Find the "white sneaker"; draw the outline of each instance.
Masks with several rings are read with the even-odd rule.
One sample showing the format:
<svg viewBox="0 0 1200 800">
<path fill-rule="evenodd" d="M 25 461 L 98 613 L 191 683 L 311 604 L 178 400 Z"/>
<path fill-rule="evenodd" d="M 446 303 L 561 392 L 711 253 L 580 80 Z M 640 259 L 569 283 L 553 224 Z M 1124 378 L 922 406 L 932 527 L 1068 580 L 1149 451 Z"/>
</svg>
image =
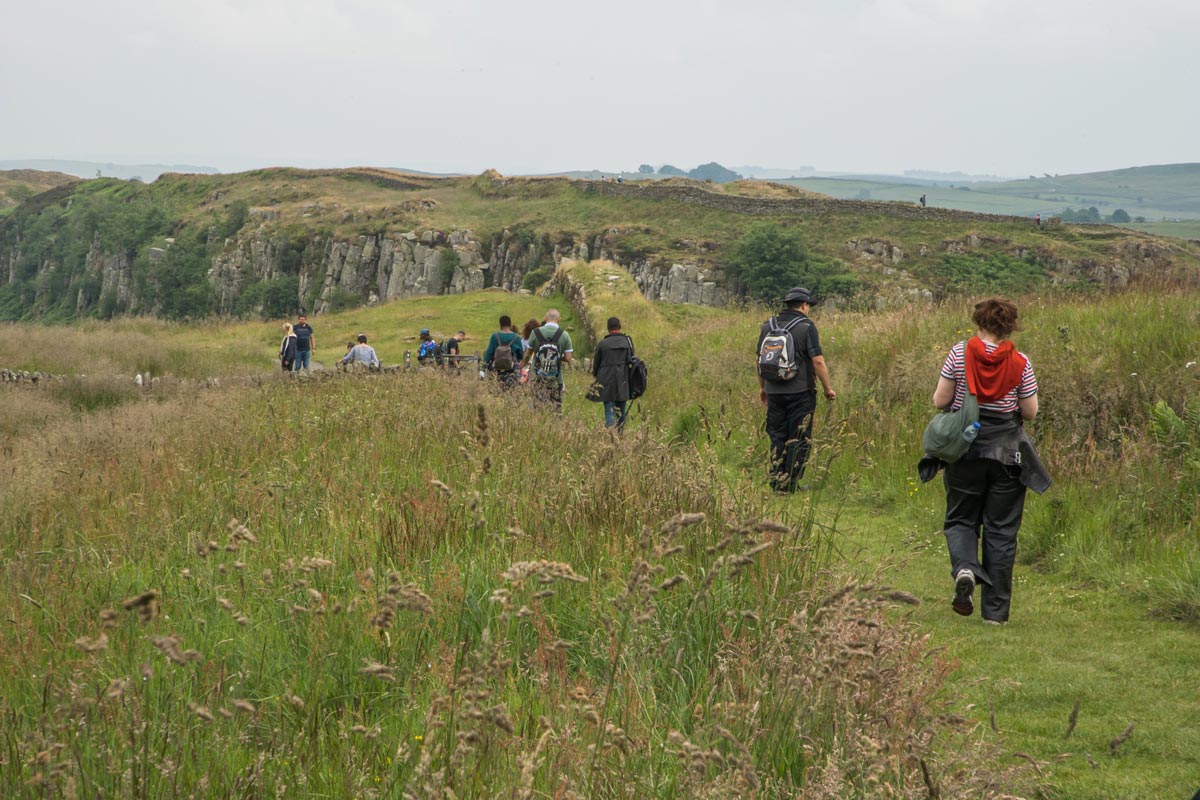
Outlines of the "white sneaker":
<svg viewBox="0 0 1200 800">
<path fill-rule="evenodd" d="M 963 568 L 957 573 L 955 581 L 955 593 L 951 608 L 957 613 L 964 616 L 970 616 L 973 612 L 973 593 L 975 582 L 973 571 Z"/>
</svg>

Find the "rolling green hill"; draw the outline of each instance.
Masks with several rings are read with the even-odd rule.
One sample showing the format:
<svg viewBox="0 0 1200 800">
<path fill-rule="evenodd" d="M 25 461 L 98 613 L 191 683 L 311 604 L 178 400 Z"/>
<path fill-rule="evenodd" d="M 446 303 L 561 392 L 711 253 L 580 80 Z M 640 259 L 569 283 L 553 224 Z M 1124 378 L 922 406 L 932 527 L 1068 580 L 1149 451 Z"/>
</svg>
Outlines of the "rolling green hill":
<svg viewBox="0 0 1200 800">
<path fill-rule="evenodd" d="M 842 198 L 883 200 L 915 203 L 925 193 L 929 205 L 988 213 L 1051 217 L 1062 213 L 1065 208 L 1084 209 L 1095 207 L 1105 218 L 1120 208 L 1133 217 L 1145 217 L 1147 224 L 1155 223 L 1154 233 L 1195 239 L 1193 231 L 1185 226 L 1171 227 L 1168 221 L 1178 219 L 1186 221 L 1200 219 L 1200 164 L 1174 164 L 1169 165 L 1137 167 L 1113 171 L 1026 179 L 1013 181 L 956 183 L 862 177 L 804 178 L 781 182 Z"/>
<path fill-rule="evenodd" d="M 753 225 L 764 221 L 798 231 L 807 249 L 853 276 L 859 287 L 852 301 L 873 306 L 981 287 L 970 275 L 1008 273 L 1020 261 L 1030 280 L 1013 285 L 1025 291 L 1046 284 L 1109 288 L 1133 281 L 1175 279 L 1200 264 L 1200 251 L 1189 245 L 1107 226 L 1035 226 L 1030 219 L 895 202 L 841 200 L 764 182 L 745 181 L 717 186 L 683 179 L 639 183 L 509 178 L 492 173 L 470 178 L 439 178 L 368 168 L 340 170 L 269 169 L 235 175 L 165 175 L 152 184 L 101 179 L 69 184 L 30 198 L 0 222 L 0 262 L 9 266 L 0 289 L 0 318 L 70 319 L 80 315 L 154 314 L 177 319 L 211 314 L 280 314 L 298 307 L 322 311 L 400 297 L 498 286 L 512 290 L 566 257 L 609 258 L 628 270 L 651 297 L 700 298 L 721 303 L 743 292 L 728 270 L 734 247 Z"/>
<path fill-rule="evenodd" d="M 15 169 L 13 170 L 0 170 L 0 216 L 10 213 L 19 203 L 36 194 L 74 182 L 78 179 L 64 173 L 25 169 Z"/>
</svg>

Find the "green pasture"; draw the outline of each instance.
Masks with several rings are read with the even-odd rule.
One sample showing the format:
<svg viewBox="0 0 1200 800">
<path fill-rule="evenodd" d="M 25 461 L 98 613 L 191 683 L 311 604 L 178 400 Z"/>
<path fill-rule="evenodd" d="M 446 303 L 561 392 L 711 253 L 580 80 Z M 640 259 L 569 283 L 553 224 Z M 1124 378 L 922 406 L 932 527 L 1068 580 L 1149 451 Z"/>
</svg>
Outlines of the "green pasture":
<svg viewBox="0 0 1200 800">
<path fill-rule="evenodd" d="M 1178 222 L 1161 221 L 1141 223 L 1130 223 L 1121 226 L 1142 232 L 1158 236 L 1164 236 L 1187 239 L 1200 239 L 1200 220 L 1183 220 Z"/>
<path fill-rule="evenodd" d="M 1143 216 L 1150 220 L 1181 217 L 1185 219 L 1200 216 L 1200 210 L 1187 207 L 1175 208 L 1171 199 L 1158 203 L 1141 195 L 1130 195 L 1099 192 L 1093 187 L 1085 187 L 1048 189 L 1037 184 L 1026 186 L 1024 181 L 1000 183 L 966 183 L 953 185 L 912 184 L 847 178 L 798 178 L 779 182 L 840 198 L 900 202 L 917 204 L 922 194 L 926 194 L 927 206 L 958 209 L 971 212 L 1032 217 L 1040 213 L 1045 218 L 1058 215 L 1066 208 L 1085 209 L 1095 206 L 1105 217 L 1119 208 L 1127 211 L 1132 217 Z M 1179 236 L 1178 229 L 1160 230 L 1150 228 L 1149 223 L 1123 226 L 1160 235 Z"/>
</svg>

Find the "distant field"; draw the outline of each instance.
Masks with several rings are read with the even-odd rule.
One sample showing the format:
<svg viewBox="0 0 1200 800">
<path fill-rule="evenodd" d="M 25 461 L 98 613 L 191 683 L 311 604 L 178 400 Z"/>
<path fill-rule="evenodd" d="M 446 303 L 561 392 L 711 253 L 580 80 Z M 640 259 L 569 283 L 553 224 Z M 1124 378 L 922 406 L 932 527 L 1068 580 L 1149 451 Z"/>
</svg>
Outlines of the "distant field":
<svg viewBox="0 0 1200 800">
<path fill-rule="evenodd" d="M 1062 186 L 1045 188 L 1034 182 L 1026 181 L 948 186 L 834 178 L 803 178 L 779 182 L 840 198 L 908 202 L 917 203 L 922 194 L 926 194 L 928 206 L 952 208 L 976 212 L 1030 216 L 1040 213 L 1044 216 L 1058 215 L 1066 208 L 1084 208 L 1095 207 L 1105 216 L 1121 207 L 1134 217 L 1143 216 L 1150 220 L 1200 217 L 1200 208 L 1193 210 L 1168 207 L 1169 201 L 1151 206 L 1144 198 L 1151 195 L 1125 196 L 1093 190 L 1064 191 Z M 1137 196 L 1143 196 L 1144 204 L 1137 203 Z M 1173 231 L 1165 235 L 1179 235 Z"/>
<path fill-rule="evenodd" d="M 1029 198 L 992 194 L 963 189 L 913 184 L 901 184 L 877 181 L 828 178 L 803 178 L 781 182 L 839 198 L 908 202 L 917 204 L 922 194 L 926 194 L 928 206 L 955 208 L 974 212 L 1031 216 L 1037 213 L 1050 214 L 1052 207 Z"/>
<path fill-rule="evenodd" d="M 1154 235 L 1191 239 L 1200 239 L 1200 220 L 1186 220 L 1179 222 L 1160 222 L 1132 223 L 1120 226 L 1127 228 Z"/>
</svg>

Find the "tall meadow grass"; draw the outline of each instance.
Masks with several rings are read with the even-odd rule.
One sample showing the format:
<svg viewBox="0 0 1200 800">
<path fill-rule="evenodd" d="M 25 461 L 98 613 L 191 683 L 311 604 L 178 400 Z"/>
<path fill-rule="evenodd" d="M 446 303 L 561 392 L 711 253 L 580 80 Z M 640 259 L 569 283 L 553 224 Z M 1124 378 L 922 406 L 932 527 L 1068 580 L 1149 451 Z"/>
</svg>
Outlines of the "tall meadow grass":
<svg viewBox="0 0 1200 800">
<path fill-rule="evenodd" d="M 969 303 L 886 313 L 814 312 L 839 399 L 819 405 L 809 493 L 780 503 L 765 490 L 766 445 L 752 364 L 755 334 L 768 309 L 715 310 L 649 304 L 595 272 L 584 275 L 590 323 L 620 315 L 652 372 L 623 438 L 603 431 L 598 407 L 582 399 L 587 375 L 571 372 L 563 416 L 532 408 L 522 393 L 500 394 L 473 376 L 424 371 L 222 382 L 169 381 L 103 402 L 103 385 L 0 386 L 0 586 L 0 715 L 0 794 L 38 796 L 635 797 L 995 797 L 1033 792 L 1034 774 L 1014 767 L 949 707 L 948 665 L 928 649 L 903 612 L 916 598 L 888 586 L 844 550 L 836 528 L 844 504 L 866 504 L 882 517 L 940 525 L 941 488 L 916 482 L 917 445 L 940 364 L 951 344 L 969 335 Z M 1090 580 L 1126 585 L 1162 614 L 1192 618 L 1198 611 L 1195 442 L 1190 426 L 1197 387 L 1195 294 L 1127 294 L 1077 301 L 1024 297 L 1018 346 L 1031 356 L 1041 382 L 1042 414 L 1029 428 L 1058 482 L 1047 496 L 1030 500 L 1021 557 Z M 156 335 L 102 326 L 62 341 L 61 364 L 87 364 L 105 338 L 116 369 L 163 357 Z M 218 329 L 204 333 L 203 352 L 228 352 Z M 270 361 L 262 343 L 246 359 Z"/>
<path fill-rule="evenodd" d="M 618 439 L 581 414 L 553 415 L 471 378 L 421 371 L 405 374 L 270 381 L 97 410 L 12 443 L 10 477 L 0 490 L 0 525 L 9 532 L 0 552 L 0 612 L 13 623 L 2 630 L 0 789 L 6 796 L 244 796 L 567 797 L 927 796 L 929 782 L 947 776 L 941 796 L 994 796 L 994 785 L 1027 786 L 1028 773 L 988 765 L 988 746 L 945 707 L 945 670 L 895 609 L 916 600 L 873 580 L 838 577 L 818 495 L 776 514 L 765 492 L 746 491 L 708 458 L 724 443 L 684 447 L 663 440 L 651 419 Z"/>
</svg>

